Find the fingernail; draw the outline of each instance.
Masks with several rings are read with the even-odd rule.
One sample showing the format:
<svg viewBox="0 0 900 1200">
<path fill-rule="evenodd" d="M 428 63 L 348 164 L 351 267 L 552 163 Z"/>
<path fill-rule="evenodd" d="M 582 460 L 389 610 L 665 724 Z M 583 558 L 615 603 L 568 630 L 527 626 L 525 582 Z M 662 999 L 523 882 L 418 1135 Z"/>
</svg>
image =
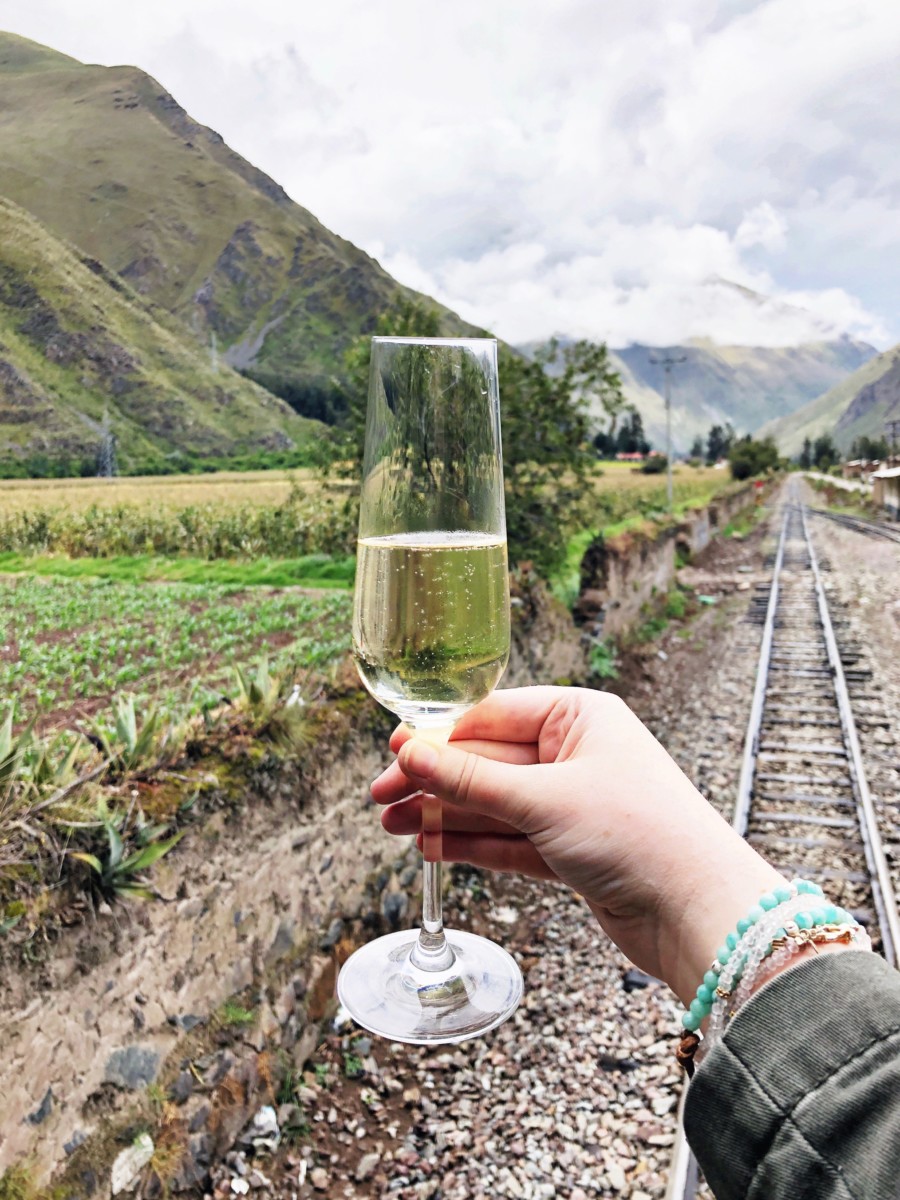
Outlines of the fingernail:
<svg viewBox="0 0 900 1200">
<path fill-rule="evenodd" d="M 421 778 L 427 778 L 432 775 L 438 765 L 438 754 L 434 747 L 423 741 L 411 741 L 404 749 L 402 767 L 405 772 Z"/>
</svg>

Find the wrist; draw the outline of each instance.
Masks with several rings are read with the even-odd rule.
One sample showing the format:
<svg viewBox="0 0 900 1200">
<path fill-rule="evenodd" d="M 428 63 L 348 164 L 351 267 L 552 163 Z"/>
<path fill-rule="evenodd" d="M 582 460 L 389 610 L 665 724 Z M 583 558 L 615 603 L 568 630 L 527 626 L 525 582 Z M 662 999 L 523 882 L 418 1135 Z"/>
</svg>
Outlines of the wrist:
<svg viewBox="0 0 900 1200">
<path fill-rule="evenodd" d="M 732 860 L 709 865 L 693 883 L 688 894 L 675 906 L 669 904 L 661 922 L 659 958 L 665 980 L 686 1007 L 690 1005 L 699 984 L 715 959 L 727 935 L 759 900 L 762 895 L 785 883 L 784 877 L 762 859 L 741 839 L 739 844 L 743 852 Z"/>
</svg>

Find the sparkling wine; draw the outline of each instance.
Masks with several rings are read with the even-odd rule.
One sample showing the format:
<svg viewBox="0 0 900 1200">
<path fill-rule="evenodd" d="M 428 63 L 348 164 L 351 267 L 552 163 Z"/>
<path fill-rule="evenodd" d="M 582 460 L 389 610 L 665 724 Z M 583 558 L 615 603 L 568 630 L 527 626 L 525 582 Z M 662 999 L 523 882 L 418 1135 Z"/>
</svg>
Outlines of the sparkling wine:
<svg viewBox="0 0 900 1200">
<path fill-rule="evenodd" d="M 361 539 L 358 544 L 356 599 L 353 628 L 354 653 L 363 682 L 378 701 L 398 714 L 424 706 L 436 711 L 468 708 L 488 695 L 498 682 L 508 660 L 510 636 L 506 540 L 498 535 L 460 531 L 401 534 Z"/>
</svg>

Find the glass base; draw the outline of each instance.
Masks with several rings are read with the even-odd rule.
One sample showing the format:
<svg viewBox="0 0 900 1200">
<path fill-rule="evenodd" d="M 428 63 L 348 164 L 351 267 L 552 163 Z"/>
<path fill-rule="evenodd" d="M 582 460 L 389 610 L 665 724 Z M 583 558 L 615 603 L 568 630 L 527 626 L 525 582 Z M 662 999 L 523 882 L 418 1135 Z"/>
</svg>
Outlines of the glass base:
<svg viewBox="0 0 900 1200">
<path fill-rule="evenodd" d="M 417 1044 L 457 1043 L 483 1034 L 504 1022 L 516 1009 L 524 992 L 520 968 L 508 952 L 489 940 L 464 931 L 449 931 L 445 934 L 456 958 L 446 971 L 426 971 L 413 967 L 408 960 L 419 934 L 407 930 L 383 936 L 361 947 L 345 963 L 336 982 L 339 1000 L 358 1024 L 370 1032 L 393 1041 Z"/>
</svg>

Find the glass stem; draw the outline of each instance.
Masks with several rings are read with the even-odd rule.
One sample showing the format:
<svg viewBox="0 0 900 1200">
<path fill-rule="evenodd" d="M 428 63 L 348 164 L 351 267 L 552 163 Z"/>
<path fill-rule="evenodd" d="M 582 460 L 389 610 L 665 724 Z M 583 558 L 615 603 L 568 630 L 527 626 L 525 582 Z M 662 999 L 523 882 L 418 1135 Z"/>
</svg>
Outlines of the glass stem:
<svg viewBox="0 0 900 1200">
<path fill-rule="evenodd" d="M 442 907 L 442 804 L 438 797 L 422 793 L 423 887 L 422 920 L 418 939 L 410 954 L 410 963 L 417 969 L 434 972 L 446 971 L 454 964 L 455 956 L 444 934 Z M 453 725 L 415 727 L 415 735 L 437 746 L 446 745 Z"/>
</svg>

